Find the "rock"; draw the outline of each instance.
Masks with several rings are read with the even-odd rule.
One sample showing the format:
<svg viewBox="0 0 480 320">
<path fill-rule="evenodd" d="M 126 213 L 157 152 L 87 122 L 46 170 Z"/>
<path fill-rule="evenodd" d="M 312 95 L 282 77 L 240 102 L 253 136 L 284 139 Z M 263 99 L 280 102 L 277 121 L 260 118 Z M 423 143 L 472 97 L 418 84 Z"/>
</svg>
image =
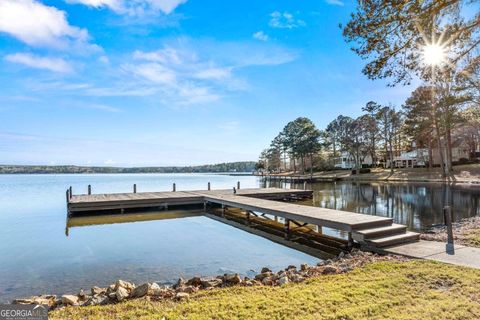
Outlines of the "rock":
<svg viewBox="0 0 480 320">
<path fill-rule="evenodd" d="M 125 288 L 121 287 L 119 287 L 115 293 L 115 297 L 117 301 L 121 301 L 125 299 L 129 296 L 129 292 Z"/>
<path fill-rule="evenodd" d="M 291 280 L 296 283 L 298 283 L 303 281 L 306 279 L 302 276 L 297 274 L 295 274 L 293 275 Z"/>
<path fill-rule="evenodd" d="M 135 285 L 132 283 L 120 279 L 118 280 L 117 280 L 113 289 L 113 291 L 117 291 L 119 287 L 123 287 L 124 288 L 128 291 L 131 292 L 134 288 L 135 290 Z"/>
<path fill-rule="evenodd" d="M 261 269 L 261 273 L 265 273 L 270 272 L 271 274 L 272 270 L 266 267 L 264 267 Z"/>
<path fill-rule="evenodd" d="M 264 278 L 269 277 L 273 274 L 270 272 L 266 272 L 264 273 L 258 274 L 255 276 L 255 280 L 262 281 Z"/>
<path fill-rule="evenodd" d="M 104 294 L 99 294 L 90 298 L 84 305 L 87 306 L 104 305 L 109 303 L 110 301 L 110 299 Z"/>
<path fill-rule="evenodd" d="M 83 289 L 81 289 L 78 294 L 78 296 L 81 301 L 85 301 L 87 297 Z"/>
<path fill-rule="evenodd" d="M 160 290 L 161 289 L 160 285 L 159 285 L 156 283 L 151 283 L 150 288 L 150 290 L 148 294 L 150 294 L 156 290 Z"/>
<path fill-rule="evenodd" d="M 231 284 L 237 284 L 241 283 L 242 279 L 241 278 L 238 274 L 226 274 L 224 277 L 226 283 Z"/>
<path fill-rule="evenodd" d="M 201 283 L 202 287 L 207 288 L 216 287 L 221 286 L 223 282 L 222 279 L 215 278 L 211 278 L 209 279 L 202 279 L 202 281 Z"/>
<path fill-rule="evenodd" d="M 202 285 L 202 281 L 200 277 L 194 277 L 190 279 L 186 282 L 186 285 L 191 286 L 197 286 L 197 287 Z"/>
<path fill-rule="evenodd" d="M 287 276 L 283 276 L 279 278 L 278 283 L 281 287 L 282 286 L 288 283 L 289 282 L 289 278 Z"/>
<path fill-rule="evenodd" d="M 12 304 L 39 304 L 53 306 L 56 302 L 56 296 L 54 295 L 42 295 L 38 296 L 33 296 L 28 298 L 24 298 L 16 299 L 12 301 Z"/>
<path fill-rule="evenodd" d="M 178 288 L 186 285 L 186 281 L 182 278 L 179 278 L 176 283 L 173 287 L 175 289 L 177 289 Z"/>
<path fill-rule="evenodd" d="M 326 266 L 323 270 L 322 274 L 333 274 L 338 273 L 339 270 L 336 267 L 332 266 Z"/>
<path fill-rule="evenodd" d="M 188 293 L 184 292 L 179 292 L 175 295 L 175 299 L 180 301 L 184 300 L 188 300 L 190 296 Z"/>
<path fill-rule="evenodd" d="M 340 259 L 344 258 L 345 254 L 343 251 L 339 253 L 341 254 L 338 255 L 339 260 Z"/>
<path fill-rule="evenodd" d="M 302 271 L 307 271 L 309 267 L 309 265 L 307 264 L 301 264 L 300 269 Z"/>
<path fill-rule="evenodd" d="M 130 295 L 131 298 L 139 298 L 144 296 L 147 295 L 150 289 L 151 285 L 150 283 L 144 283 L 144 284 L 137 286 L 139 287 L 134 288 Z"/>
<path fill-rule="evenodd" d="M 270 277 L 265 277 L 264 279 L 263 277 L 262 284 L 264 285 L 268 285 L 270 286 L 274 284 L 274 282 L 272 278 Z"/>
<path fill-rule="evenodd" d="M 344 258 L 347 259 L 352 259 L 352 255 L 350 253 L 346 253 L 348 254 L 345 254 Z"/>
<path fill-rule="evenodd" d="M 107 294 L 111 293 L 116 291 L 115 287 L 117 286 L 114 284 L 110 284 L 112 285 L 108 286 L 105 292 Z"/>
<path fill-rule="evenodd" d="M 324 266 L 326 264 L 325 261 L 320 261 L 315 265 L 320 266 Z"/>
<path fill-rule="evenodd" d="M 116 299 L 116 292 L 110 292 L 112 293 L 108 293 L 107 295 L 109 299 L 114 300 Z"/>
<path fill-rule="evenodd" d="M 64 305 L 78 305 L 79 299 L 77 296 L 73 295 L 62 295 L 61 300 Z"/>
</svg>

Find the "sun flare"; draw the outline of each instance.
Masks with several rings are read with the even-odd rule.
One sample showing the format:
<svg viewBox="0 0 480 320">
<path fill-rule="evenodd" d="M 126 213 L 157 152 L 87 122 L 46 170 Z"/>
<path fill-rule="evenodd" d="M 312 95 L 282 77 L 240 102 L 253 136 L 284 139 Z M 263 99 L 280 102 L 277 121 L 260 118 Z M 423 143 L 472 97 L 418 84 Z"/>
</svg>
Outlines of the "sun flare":
<svg viewBox="0 0 480 320">
<path fill-rule="evenodd" d="M 442 46 L 438 44 L 428 44 L 424 46 L 423 51 L 423 58 L 425 63 L 429 65 L 436 66 L 442 64 L 445 60 L 446 55 L 445 48 Z"/>
</svg>

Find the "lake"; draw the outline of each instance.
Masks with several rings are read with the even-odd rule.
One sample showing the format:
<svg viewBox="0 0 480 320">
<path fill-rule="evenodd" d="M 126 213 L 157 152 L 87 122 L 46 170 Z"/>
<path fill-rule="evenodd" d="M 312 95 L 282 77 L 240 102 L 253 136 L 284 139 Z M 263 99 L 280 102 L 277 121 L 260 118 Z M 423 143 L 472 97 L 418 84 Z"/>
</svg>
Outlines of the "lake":
<svg viewBox="0 0 480 320">
<path fill-rule="evenodd" d="M 266 266 L 276 270 L 292 264 L 316 263 L 318 259 L 202 216 L 190 216 L 172 219 L 93 225 L 70 228 L 66 237 L 66 215 L 65 190 L 71 185 L 74 193 L 86 193 L 87 185 L 91 184 L 93 193 L 118 192 L 131 192 L 133 183 L 137 184 L 138 191 L 170 191 L 174 181 L 178 190 L 207 189 L 207 182 L 211 182 L 212 188 L 232 188 L 239 180 L 242 187 L 259 187 L 257 177 L 197 174 L 118 174 L 90 175 L 0 175 L 0 269 L 0 301 L 6 301 L 16 297 L 47 293 L 75 293 L 81 288 L 88 290 L 93 285 L 108 285 L 120 278 L 138 283 L 149 281 L 169 283 L 181 277 L 187 278 L 197 275 L 214 275 L 233 272 L 248 275 Z"/>
<path fill-rule="evenodd" d="M 233 272 L 249 275 L 265 266 L 277 270 L 291 264 L 316 263 L 318 259 L 202 216 L 200 212 L 174 212 L 166 220 L 161 212 L 150 212 L 132 217 L 126 216 L 122 221 L 114 217 L 84 219 L 70 227 L 66 236 L 66 217 L 65 190 L 71 185 L 74 193 L 85 193 L 90 183 L 94 193 L 117 192 L 131 192 L 133 183 L 137 184 L 138 191 L 169 191 L 175 181 L 178 190 L 196 190 L 205 189 L 210 181 L 213 189 L 231 188 L 240 180 L 242 188 L 265 186 L 256 177 L 203 174 L 105 174 L 67 175 L 0 175 L 0 280 L 0 301 L 6 301 L 16 297 L 45 293 L 74 293 L 81 288 L 88 290 L 93 285 L 107 285 L 120 278 L 138 283 L 149 281 L 171 283 L 179 277 L 189 278 L 195 275 L 214 275 Z M 396 222 L 408 225 L 410 229 L 421 230 L 432 224 L 443 223 L 442 208 L 446 201 L 452 205 L 455 219 L 479 215 L 479 187 L 447 187 L 441 184 L 398 184 L 337 182 L 307 185 L 315 190 L 314 199 L 306 204 L 376 215 L 393 217 Z"/>
</svg>

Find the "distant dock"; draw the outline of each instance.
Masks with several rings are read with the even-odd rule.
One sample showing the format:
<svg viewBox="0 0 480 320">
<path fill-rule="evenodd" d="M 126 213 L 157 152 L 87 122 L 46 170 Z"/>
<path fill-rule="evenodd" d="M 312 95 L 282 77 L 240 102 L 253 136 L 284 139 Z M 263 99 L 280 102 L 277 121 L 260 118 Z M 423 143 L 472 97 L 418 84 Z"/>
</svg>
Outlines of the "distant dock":
<svg viewBox="0 0 480 320">
<path fill-rule="evenodd" d="M 313 194 L 312 190 L 268 188 L 258 188 L 240 189 L 239 183 L 235 189 L 222 190 L 177 191 L 174 183 L 172 190 L 167 192 L 145 192 L 137 193 L 135 185 L 132 193 L 96 194 L 91 194 L 91 187 L 87 194 L 74 195 L 71 189 L 67 190 L 67 208 L 69 216 L 81 216 L 89 213 L 102 214 L 116 210 L 122 213 L 129 209 L 157 208 L 162 210 L 177 209 L 189 206 L 203 207 L 205 215 L 249 231 L 256 225 L 257 233 L 263 230 L 261 235 L 269 238 L 274 241 L 283 243 L 294 238 L 309 238 L 322 251 L 329 251 L 330 247 L 336 247 L 331 243 L 337 241 L 340 247 L 347 249 L 356 242 L 372 249 L 385 247 L 408 242 L 418 241 L 420 234 L 406 231 L 406 226 L 394 224 L 392 218 L 368 215 L 291 203 L 297 200 L 312 198 Z M 342 231 L 347 235 L 347 240 L 337 239 L 322 235 L 322 226 Z"/>
</svg>

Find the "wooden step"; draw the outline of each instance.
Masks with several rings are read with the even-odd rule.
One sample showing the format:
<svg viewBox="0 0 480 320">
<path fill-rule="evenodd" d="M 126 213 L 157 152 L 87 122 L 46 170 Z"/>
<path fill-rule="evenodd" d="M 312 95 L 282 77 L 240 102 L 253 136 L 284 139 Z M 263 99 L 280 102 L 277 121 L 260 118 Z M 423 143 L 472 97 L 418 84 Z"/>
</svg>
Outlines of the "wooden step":
<svg viewBox="0 0 480 320">
<path fill-rule="evenodd" d="M 395 224 L 391 224 L 393 225 L 380 227 L 361 230 L 357 230 L 352 233 L 352 236 L 355 241 L 362 242 L 366 240 L 395 235 L 400 234 L 405 234 L 407 228 L 405 225 Z"/>
<path fill-rule="evenodd" d="M 405 233 L 375 239 L 367 240 L 366 241 L 367 244 L 377 247 L 383 247 L 390 246 L 402 243 L 414 242 L 419 240 L 420 236 L 420 234 L 415 232 L 411 232 L 409 231 Z"/>
</svg>

